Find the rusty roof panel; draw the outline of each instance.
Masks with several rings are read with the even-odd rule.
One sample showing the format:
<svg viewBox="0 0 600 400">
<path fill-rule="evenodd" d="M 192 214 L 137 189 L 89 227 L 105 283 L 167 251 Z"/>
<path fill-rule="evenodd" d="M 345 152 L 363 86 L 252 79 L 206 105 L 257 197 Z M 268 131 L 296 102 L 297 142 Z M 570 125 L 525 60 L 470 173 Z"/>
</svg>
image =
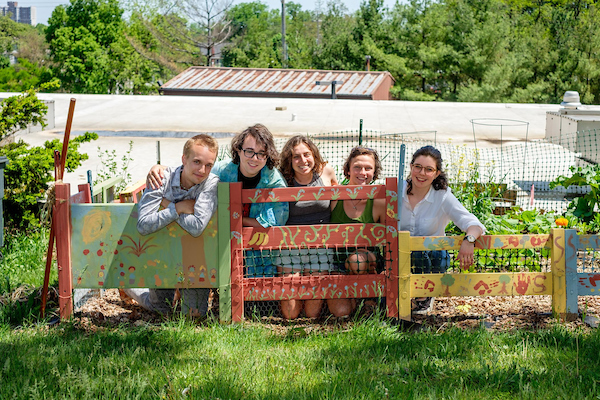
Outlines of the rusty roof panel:
<svg viewBox="0 0 600 400">
<path fill-rule="evenodd" d="M 161 87 L 162 90 L 221 91 L 244 92 L 253 93 L 327 95 L 332 91 L 328 85 L 316 86 L 315 81 L 343 81 L 343 85 L 336 85 L 337 95 L 362 96 L 369 96 L 382 84 L 387 77 L 392 78 L 388 72 L 306 70 L 278 69 L 229 68 L 211 67 L 190 67 L 169 81 Z"/>
</svg>

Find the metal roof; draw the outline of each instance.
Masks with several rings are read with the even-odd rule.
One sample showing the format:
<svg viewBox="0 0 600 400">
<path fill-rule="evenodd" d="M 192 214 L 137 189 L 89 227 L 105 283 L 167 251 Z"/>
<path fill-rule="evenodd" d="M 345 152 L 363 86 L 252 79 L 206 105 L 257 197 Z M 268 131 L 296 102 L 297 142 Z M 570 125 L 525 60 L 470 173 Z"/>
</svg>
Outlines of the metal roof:
<svg viewBox="0 0 600 400">
<path fill-rule="evenodd" d="M 340 71 L 318 70 L 272 69 L 209 67 L 190 67 L 163 85 L 160 89 L 166 94 L 177 93 L 184 94 L 202 94 L 200 92 L 221 93 L 229 95 L 262 96 L 275 95 L 285 97 L 315 97 L 328 98 L 331 94 L 331 85 L 316 85 L 315 81 L 343 81 L 342 85 L 336 85 L 336 93 L 339 98 L 372 98 L 377 89 L 387 81 L 388 86 L 394 83 L 390 72 L 368 71 Z"/>
</svg>

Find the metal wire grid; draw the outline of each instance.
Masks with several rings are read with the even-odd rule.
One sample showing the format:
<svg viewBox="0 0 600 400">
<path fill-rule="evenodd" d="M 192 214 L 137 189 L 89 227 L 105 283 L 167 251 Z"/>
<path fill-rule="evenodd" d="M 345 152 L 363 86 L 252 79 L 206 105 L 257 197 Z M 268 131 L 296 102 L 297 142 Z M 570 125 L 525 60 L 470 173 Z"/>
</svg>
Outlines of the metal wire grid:
<svg viewBox="0 0 600 400">
<path fill-rule="evenodd" d="M 590 188 L 585 186 L 565 188 L 559 187 L 550 190 L 550 183 L 558 177 L 571 175 L 570 166 L 579 167 L 597 164 L 600 158 L 600 139 L 598 130 L 583 131 L 545 139 L 503 144 L 499 147 L 489 148 L 477 148 L 440 141 L 437 135 L 429 133 L 421 135 L 416 131 L 412 137 L 408 134 L 388 134 L 373 130 L 355 131 L 350 130 L 311 135 L 320 150 L 323 157 L 335 170 L 339 181 L 344 182 L 343 165 L 351 149 L 359 144 L 377 151 L 382 162 L 383 170 L 378 183 L 382 183 L 385 177 L 397 176 L 400 163 L 400 147 L 403 143 L 406 147 L 406 163 L 403 176 L 408 176 L 411 156 L 416 150 L 425 145 L 433 145 L 440 150 L 444 159 L 444 167 L 450 182 L 464 182 L 475 177 L 482 184 L 492 183 L 506 184 L 508 190 L 516 191 L 516 205 L 526 210 L 535 208 L 563 213 L 572 198 L 587 193 Z M 287 139 L 279 137 L 275 143 L 280 150 Z"/>
<path fill-rule="evenodd" d="M 283 276 L 288 276 L 292 282 L 301 275 L 335 275 L 348 273 L 344 265 L 345 259 L 350 255 L 355 253 L 359 248 L 349 248 L 340 245 L 332 246 L 320 247 L 300 247 L 289 249 L 283 249 L 275 247 L 262 249 L 261 251 L 248 249 L 241 250 L 244 255 L 244 277 L 249 278 Z M 246 318 L 254 318 L 258 319 L 268 317 L 282 318 L 280 301 L 248 301 L 244 303 L 244 313 Z M 389 242 L 378 246 L 366 248 L 376 254 L 376 273 L 387 273 L 385 265 L 387 261 L 391 261 L 391 255 L 392 251 Z M 321 317 L 326 317 L 330 315 L 324 300 L 321 310 Z M 357 299 L 357 309 L 360 309 L 364 299 Z M 290 250 L 291 254 L 285 254 L 286 250 Z M 373 299 L 374 302 L 379 303 L 379 299 Z"/>
<path fill-rule="evenodd" d="M 577 251 L 577 273 L 600 273 L 600 249 L 595 249 L 590 248 L 586 249 Z"/>
</svg>

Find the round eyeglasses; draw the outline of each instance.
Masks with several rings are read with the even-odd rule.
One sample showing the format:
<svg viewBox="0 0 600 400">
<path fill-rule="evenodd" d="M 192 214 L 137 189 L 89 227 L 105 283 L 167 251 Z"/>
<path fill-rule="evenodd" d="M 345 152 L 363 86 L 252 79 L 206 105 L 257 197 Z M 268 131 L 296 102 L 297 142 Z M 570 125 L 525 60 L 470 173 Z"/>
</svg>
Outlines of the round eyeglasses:
<svg viewBox="0 0 600 400">
<path fill-rule="evenodd" d="M 432 167 L 425 167 L 419 164 L 411 164 L 411 167 L 415 173 L 422 173 L 420 172 L 424 171 L 425 175 L 432 175 L 438 170 Z"/>
<path fill-rule="evenodd" d="M 263 152 L 255 152 L 254 150 L 250 149 L 242 149 L 243 152 L 246 157 L 250 159 L 256 156 L 257 159 L 263 161 L 267 158 L 267 154 Z"/>
</svg>

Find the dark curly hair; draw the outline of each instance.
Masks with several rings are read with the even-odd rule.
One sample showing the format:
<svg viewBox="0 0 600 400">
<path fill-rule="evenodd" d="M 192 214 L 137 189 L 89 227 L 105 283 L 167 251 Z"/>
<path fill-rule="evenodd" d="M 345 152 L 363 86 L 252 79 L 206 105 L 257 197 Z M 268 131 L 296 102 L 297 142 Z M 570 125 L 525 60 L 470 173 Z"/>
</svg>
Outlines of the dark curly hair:
<svg viewBox="0 0 600 400">
<path fill-rule="evenodd" d="M 419 148 L 413 155 L 410 166 L 412 166 L 417 158 L 421 156 L 432 157 L 435 161 L 437 170 L 440 172 L 436 179 L 433 180 L 432 185 L 435 190 L 443 190 L 447 189 L 448 185 L 448 181 L 444 170 L 443 169 L 443 162 L 441 152 L 432 146 L 429 145 Z M 412 196 L 412 182 L 409 174 L 409 176 L 406 181 L 407 183 L 407 194 Z"/>
<path fill-rule="evenodd" d="M 356 146 L 351 150 L 349 155 L 344 164 L 343 168 L 344 176 L 349 179 L 350 175 L 350 164 L 353 159 L 359 156 L 364 155 L 368 155 L 372 156 L 375 162 L 375 166 L 374 170 L 373 181 L 377 180 L 382 169 L 382 166 L 377 152 L 373 149 L 368 148 L 360 146 Z"/>
<path fill-rule="evenodd" d="M 243 131 L 237 134 L 231 141 L 231 148 L 230 150 L 233 163 L 239 165 L 240 161 L 239 151 L 241 151 L 244 142 L 247 136 L 250 135 L 255 139 L 257 143 L 265 147 L 265 152 L 267 156 L 266 166 L 271 170 L 279 165 L 280 156 L 275 146 L 272 133 L 262 124 L 256 124 L 247 128 Z"/>
<path fill-rule="evenodd" d="M 289 139 L 284 146 L 281 152 L 280 170 L 286 181 L 289 186 L 293 186 L 294 176 L 294 171 L 292 165 L 292 152 L 297 145 L 304 144 L 308 147 L 312 154 L 314 161 L 314 165 L 313 172 L 315 172 L 319 175 L 321 174 L 326 163 L 322 158 L 317 147 L 308 136 L 302 135 L 296 135 Z"/>
</svg>

